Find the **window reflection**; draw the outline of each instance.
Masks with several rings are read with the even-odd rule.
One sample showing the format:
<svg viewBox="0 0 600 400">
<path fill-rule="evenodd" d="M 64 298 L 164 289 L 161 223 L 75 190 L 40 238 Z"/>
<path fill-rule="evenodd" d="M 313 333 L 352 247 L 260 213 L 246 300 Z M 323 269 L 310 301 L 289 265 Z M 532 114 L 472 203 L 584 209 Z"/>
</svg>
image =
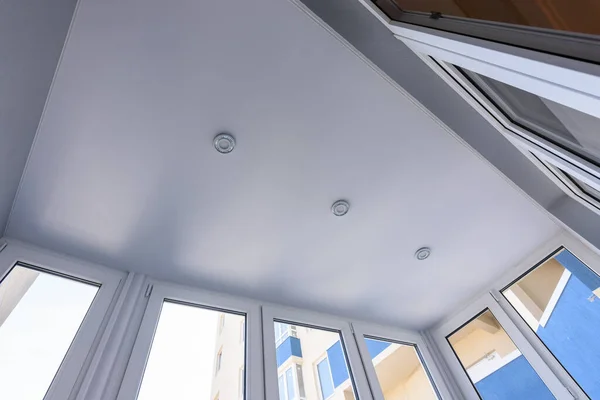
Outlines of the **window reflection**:
<svg viewBox="0 0 600 400">
<path fill-rule="evenodd" d="M 526 26 L 590 34 L 600 35 L 600 24 L 597 23 L 597 19 L 600 14 L 600 2 L 593 0 L 547 0 L 541 1 L 523 0 L 392 0 L 403 10 L 417 12 L 439 12 L 445 15 Z"/>
<path fill-rule="evenodd" d="M 554 399 L 554 397 L 528 362 L 490 311 L 486 310 L 447 338 L 459 360 L 482 399 L 504 400 L 521 399 L 534 399 L 539 400 Z"/>
<path fill-rule="evenodd" d="M 0 284 L 0 398 L 15 400 L 42 400 L 62 362 L 99 288 L 99 286 L 16 265 Z"/>
<path fill-rule="evenodd" d="M 530 327 L 586 393 L 591 398 L 600 398 L 600 382 L 596 372 L 600 355 L 600 341 L 597 336 L 600 329 L 600 277 L 566 249 L 561 249 L 557 254 L 528 273 L 501 292 Z"/>
<path fill-rule="evenodd" d="M 137 400 L 162 400 L 166 399 L 189 400 L 237 400 L 243 397 L 245 390 L 244 386 L 245 356 L 245 341 L 240 341 L 240 326 L 245 320 L 245 316 L 206 309 L 197 306 L 187 305 L 165 301 L 163 305 Z"/>
<path fill-rule="evenodd" d="M 423 400 L 436 400 L 438 397 L 421 362 L 420 358 L 415 347 L 411 345 L 400 344 L 371 338 L 365 338 L 368 350 L 385 400 L 405 399 L 408 400 L 416 399 Z"/>
<path fill-rule="evenodd" d="M 483 92 L 509 120 L 525 128 L 535 134 L 600 166 L 600 119 L 596 117 L 536 95 L 518 88 L 477 73 L 464 69 L 458 69 Z"/>
<path fill-rule="evenodd" d="M 355 399 L 353 384 L 347 364 L 345 352 L 339 332 L 284 323 L 275 321 L 276 344 L 275 342 L 280 400 L 304 399 L 309 400 L 324 400 L 328 399 L 351 400 Z"/>
</svg>

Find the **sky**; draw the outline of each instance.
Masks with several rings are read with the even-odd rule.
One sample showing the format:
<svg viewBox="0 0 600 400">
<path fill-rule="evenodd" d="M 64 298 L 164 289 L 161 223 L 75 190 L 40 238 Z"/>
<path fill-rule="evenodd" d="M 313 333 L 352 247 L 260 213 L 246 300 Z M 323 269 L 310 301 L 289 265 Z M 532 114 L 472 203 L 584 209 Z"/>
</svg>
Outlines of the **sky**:
<svg viewBox="0 0 600 400">
<path fill-rule="evenodd" d="M 218 316 L 218 312 L 195 307 L 181 305 L 167 302 L 163 306 L 154 340 L 137 400 L 162 400 L 167 399 L 190 400 L 211 400 L 211 385 L 214 372 L 214 361 Z"/>
<path fill-rule="evenodd" d="M 0 386 L 3 399 L 18 400 L 41 400 L 49 387 L 98 289 L 96 286 L 91 285 L 43 273 L 40 273 L 23 297 L 0 327 Z M 9 277 L 2 284 L 10 284 Z M 11 273 L 18 269 L 23 267 L 15 267 Z M 0 307 L 6 302 L 0 302 Z"/>
<path fill-rule="evenodd" d="M 96 286 L 40 272 L 36 279 L 0 327 L 0 384 L 2 399 L 19 400 L 42 400 L 98 290 Z M 162 400 L 166 399 L 191 400 L 211 400 L 211 386 L 214 369 L 215 347 L 219 312 L 171 303 L 165 303 L 163 307 L 139 394 L 138 400 Z M 0 294 L 0 308 L 8 306 L 6 291 L 3 298 Z M 10 276 L 2 283 L 5 290 L 11 285 Z M 12 285 L 13 291 L 15 287 L 13 279 Z M 16 267 L 12 272 L 23 267 Z"/>
</svg>

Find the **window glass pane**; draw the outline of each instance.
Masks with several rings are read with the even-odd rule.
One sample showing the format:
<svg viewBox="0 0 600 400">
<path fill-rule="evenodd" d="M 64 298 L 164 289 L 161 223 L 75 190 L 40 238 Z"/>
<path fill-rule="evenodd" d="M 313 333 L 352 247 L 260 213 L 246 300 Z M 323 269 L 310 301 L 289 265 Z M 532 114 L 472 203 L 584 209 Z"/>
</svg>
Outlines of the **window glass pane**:
<svg viewBox="0 0 600 400">
<path fill-rule="evenodd" d="M 563 249 L 551 258 L 528 273 L 505 289 L 502 293 L 540 339 L 577 382 L 590 398 L 600 398 L 600 382 L 597 371 L 600 360 L 600 342 L 598 333 L 600 329 L 600 277 L 567 250 Z"/>
<path fill-rule="evenodd" d="M 368 350 L 377 375 L 378 380 L 383 393 L 385 400 L 406 399 L 433 400 L 437 400 L 438 397 L 421 362 L 420 358 L 414 346 L 385 341 L 379 339 L 365 338 Z"/>
<path fill-rule="evenodd" d="M 460 69 L 466 77 L 470 79 L 512 122 L 523 127 L 560 147 L 564 148 L 600 166 L 600 119 L 593 116 L 536 95 L 507 84 L 465 69 Z"/>
<path fill-rule="evenodd" d="M 392 0 L 403 10 L 429 13 L 435 11 L 450 16 L 461 17 L 541 28 L 569 31 L 590 34 L 600 34 L 600 24 L 597 23 L 597 19 L 600 14 L 600 3 L 596 0 L 547 0 L 541 1 L 523 0 Z"/>
<path fill-rule="evenodd" d="M 280 389 L 280 400 L 287 400 L 285 396 L 290 396 L 289 399 L 323 400 L 328 398 L 350 400 L 355 399 L 354 387 L 347 364 L 345 350 L 339 332 L 328 330 L 275 321 L 275 333 L 283 331 L 281 326 L 288 327 L 289 334 L 283 341 L 275 344 L 276 350 L 276 358 Z M 282 389 L 282 382 L 286 381 L 294 387 Z"/>
<path fill-rule="evenodd" d="M 300 364 L 296 364 L 296 375 L 298 386 L 298 392 L 299 396 L 302 400 L 306 398 L 306 396 L 304 388 L 304 381 L 303 376 L 302 367 Z"/>
<path fill-rule="evenodd" d="M 285 380 L 283 375 L 280 375 L 278 378 L 279 394 L 280 400 L 287 400 L 286 397 Z"/>
<path fill-rule="evenodd" d="M 296 398 L 295 393 L 295 387 L 293 375 L 293 368 L 291 367 L 287 369 L 285 374 L 286 378 L 288 400 L 292 400 Z"/>
<path fill-rule="evenodd" d="M 334 391 L 333 383 L 332 379 L 330 366 L 327 358 L 323 359 L 317 366 L 318 371 L 318 375 L 322 397 L 324 399 L 325 399 L 332 395 Z"/>
<path fill-rule="evenodd" d="M 19 266 L 15 266 L 0 284 L 0 397 L 13 400 L 42 400 L 63 360 L 99 288 L 95 285 Z"/>
<path fill-rule="evenodd" d="M 167 399 L 190 400 L 208 400 L 218 398 L 222 400 L 231 400 L 238 399 L 243 390 L 233 383 L 237 381 L 244 382 L 238 378 L 240 370 L 245 367 L 245 343 L 239 341 L 239 325 L 246 318 L 241 315 L 220 312 L 199 307 L 164 301 L 138 397 L 139 400 L 160 400 Z"/>
<path fill-rule="evenodd" d="M 534 399 L 539 400 L 554 399 L 554 397 L 490 311 L 487 310 L 448 337 L 449 342 L 462 365 L 482 399 L 506 400 L 519 399 Z"/>
</svg>

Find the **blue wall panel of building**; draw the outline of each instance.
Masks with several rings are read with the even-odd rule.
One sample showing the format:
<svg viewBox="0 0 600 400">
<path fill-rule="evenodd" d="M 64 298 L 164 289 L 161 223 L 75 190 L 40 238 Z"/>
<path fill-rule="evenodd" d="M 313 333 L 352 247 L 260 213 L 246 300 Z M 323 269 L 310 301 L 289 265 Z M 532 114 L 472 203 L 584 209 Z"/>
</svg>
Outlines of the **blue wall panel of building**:
<svg viewBox="0 0 600 400">
<path fill-rule="evenodd" d="M 600 277 L 591 270 L 569 251 L 566 250 L 555 256 L 555 259 L 573 274 L 586 286 L 592 291 L 600 287 Z"/>
<path fill-rule="evenodd" d="M 349 373 L 347 368 L 344 353 L 340 341 L 338 341 L 327 350 L 327 354 L 329 361 L 334 387 L 337 387 L 349 378 Z"/>
<path fill-rule="evenodd" d="M 573 273 L 569 280 L 545 327 L 539 327 L 537 333 L 540 338 L 575 379 L 591 399 L 600 399 L 600 299 L 594 297 L 589 287 L 582 282 Z"/>
<path fill-rule="evenodd" d="M 376 357 L 378 355 L 388 347 L 389 347 L 391 343 L 383 341 L 370 339 L 366 338 L 365 341 L 369 352 L 372 359 Z"/>
<path fill-rule="evenodd" d="M 509 363 L 475 384 L 475 385 L 483 400 L 554 400 L 555 398 L 525 358 L 521 355 Z"/>
<path fill-rule="evenodd" d="M 292 337 L 290 336 L 283 342 L 278 346 L 276 350 L 276 354 L 277 366 L 281 366 L 284 362 L 292 356 L 302 357 L 302 353 L 300 341 L 298 338 Z"/>
</svg>

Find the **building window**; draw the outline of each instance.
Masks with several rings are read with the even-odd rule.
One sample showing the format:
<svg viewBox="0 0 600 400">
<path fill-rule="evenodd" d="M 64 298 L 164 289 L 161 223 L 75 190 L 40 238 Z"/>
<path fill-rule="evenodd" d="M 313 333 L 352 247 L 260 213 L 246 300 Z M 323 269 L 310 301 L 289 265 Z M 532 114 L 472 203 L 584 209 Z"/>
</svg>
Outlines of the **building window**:
<svg viewBox="0 0 600 400">
<path fill-rule="evenodd" d="M 323 400 L 329 398 L 334 392 L 334 384 L 328 357 L 327 356 L 317 364 L 317 373 L 321 395 Z"/>
<path fill-rule="evenodd" d="M 279 375 L 278 379 L 280 400 L 297 400 L 304 399 L 304 386 L 302 374 L 302 366 L 299 364 L 294 364 L 287 368 L 284 372 Z"/>
<path fill-rule="evenodd" d="M 279 399 L 282 400 L 286 400 L 287 392 L 285 384 L 285 377 L 282 373 L 282 375 L 279 375 L 278 379 Z"/>
<path fill-rule="evenodd" d="M 2 398 L 43 399 L 62 363 L 65 356 L 99 289 L 99 285 L 56 275 L 52 273 L 17 265 L 11 269 L 7 276 L 0 282 L 0 369 Z"/>
<path fill-rule="evenodd" d="M 300 399 L 304 399 L 306 398 L 304 385 L 304 381 L 302 369 L 302 365 L 298 364 L 296 364 L 296 378 L 297 382 L 298 394 Z"/>
<path fill-rule="evenodd" d="M 292 367 L 289 367 L 285 372 L 285 378 L 287 389 L 287 400 L 295 400 L 296 398 L 296 391 L 294 379 L 294 371 Z"/>
<path fill-rule="evenodd" d="M 335 392 L 346 400 L 352 400 L 356 399 L 355 387 L 348 364 L 345 347 L 342 342 L 340 332 L 335 330 L 311 327 L 307 327 L 290 322 L 289 325 L 294 327 L 301 326 L 300 337 L 296 338 L 289 338 L 282 344 L 276 347 L 276 355 L 277 369 L 279 373 L 279 382 L 280 400 L 297 399 L 307 398 L 313 400 L 320 399 L 325 400 Z M 304 387 L 305 380 L 302 371 L 302 364 L 311 371 L 310 379 Z M 276 332 L 281 330 L 276 327 Z M 306 349 L 305 353 L 301 348 Z"/>
<path fill-rule="evenodd" d="M 282 343 L 289 337 L 297 337 L 297 327 L 293 325 L 288 324 L 284 323 L 276 322 L 274 324 L 276 347 Z"/>
<path fill-rule="evenodd" d="M 466 69 L 456 67 L 491 100 L 498 109 L 502 112 L 514 123 L 527 129 L 536 135 L 562 148 L 600 166 L 600 144 L 595 134 L 600 128 L 600 119 L 567 106 L 491 78 Z"/>
<path fill-rule="evenodd" d="M 600 129 L 600 116 L 590 114 L 542 96 L 467 69 L 432 58 L 433 62 L 459 83 L 468 94 L 476 100 L 480 107 L 502 125 L 506 130 L 499 130 L 522 150 L 535 165 L 539 168 L 567 194 L 593 211 L 600 214 L 600 142 L 594 133 Z"/>
<path fill-rule="evenodd" d="M 465 370 L 470 380 L 482 399 L 519 399 L 554 400 L 555 398 L 529 362 L 523 355 L 488 308 L 446 338 L 459 361 Z"/>
<path fill-rule="evenodd" d="M 225 390 L 233 394 L 229 398 L 234 398 L 238 390 L 236 384 L 240 368 L 245 368 L 245 344 L 237 344 L 237 337 L 233 335 L 233 345 L 229 346 L 222 338 L 218 337 L 218 329 L 221 324 L 223 313 L 192 304 L 183 304 L 165 299 L 160 310 L 160 314 L 151 346 L 137 399 L 173 399 L 196 398 L 216 398 L 219 393 L 225 395 Z M 232 326 L 238 326 L 245 316 L 233 313 L 225 313 Z M 224 359 L 224 348 L 227 347 L 227 360 Z M 239 364 L 233 360 L 240 360 Z"/>
<path fill-rule="evenodd" d="M 365 341 L 385 400 L 390 400 L 398 398 L 406 399 L 435 400 L 439 399 L 438 395 L 423 364 L 415 346 L 365 337 Z"/>
<path fill-rule="evenodd" d="M 597 378 L 597 368 L 600 357 L 600 341 L 597 336 L 600 329 L 600 277 L 569 251 L 562 247 L 548 259 L 525 274 L 501 291 L 504 296 L 527 324 L 590 398 L 600 398 L 600 382 Z"/>
<path fill-rule="evenodd" d="M 221 369 L 222 361 L 222 350 L 220 350 L 217 355 L 216 357 L 215 366 L 215 374 L 216 376 Z"/>
</svg>

